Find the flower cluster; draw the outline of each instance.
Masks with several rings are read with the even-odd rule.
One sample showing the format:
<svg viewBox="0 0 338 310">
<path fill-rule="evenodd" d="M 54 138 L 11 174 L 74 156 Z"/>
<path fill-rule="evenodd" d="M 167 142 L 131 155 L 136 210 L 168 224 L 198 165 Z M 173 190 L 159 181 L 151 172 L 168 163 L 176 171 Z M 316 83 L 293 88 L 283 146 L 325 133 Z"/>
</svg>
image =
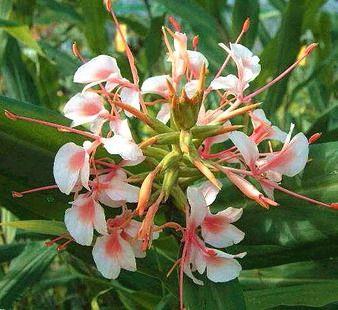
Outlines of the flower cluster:
<svg viewBox="0 0 338 310">
<path fill-rule="evenodd" d="M 242 258 L 246 253 L 232 255 L 219 250 L 240 242 L 244 237 L 244 233 L 232 224 L 240 218 L 243 210 L 229 207 L 215 214 L 209 209 L 222 186 L 221 179 L 225 177 L 246 196 L 266 208 L 279 205 L 274 199 L 274 191 L 278 190 L 313 203 L 336 209 L 338 204 L 328 204 L 291 192 L 280 185 L 283 175 L 291 177 L 301 172 L 308 161 L 309 145 L 318 136 L 307 139 L 302 132 L 292 137 L 294 126 L 287 133 L 272 125 L 258 103 L 253 103 L 254 97 L 278 81 L 296 67 L 303 58 L 309 55 L 316 45 L 312 43 L 297 61 L 280 75 L 261 88 L 249 94 L 245 94 L 251 82 L 257 77 L 261 70 L 258 57 L 238 42 L 249 28 L 249 20 L 245 22 L 237 40 L 229 45 L 220 44 L 227 56 L 217 74 L 207 84 L 208 62 L 205 56 L 198 51 L 198 37 L 193 37 L 190 50 L 188 37 L 182 32 L 178 23 L 172 18 L 172 28 L 162 27 L 163 36 L 171 66 L 170 74 L 149 77 L 140 85 L 134 58 L 121 31 L 114 13 L 108 8 L 123 39 L 133 78 L 133 82 L 122 76 L 115 58 L 102 54 L 86 62 L 74 45 L 74 52 L 83 62 L 74 75 L 74 82 L 84 84 L 83 91 L 72 97 L 64 106 L 64 115 L 73 122 L 69 127 L 17 115 L 6 110 L 6 116 L 11 119 L 29 121 L 83 136 L 87 139 L 81 146 L 71 142 L 62 146 L 56 154 L 53 171 L 56 185 L 13 194 L 18 197 L 26 193 L 57 187 L 62 193 L 73 196 L 71 207 L 66 210 L 64 219 L 68 232 L 65 237 L 84 246 L 93 246 L 92 254 L 97 267 L 104 277 L 115 280 L 122 269 L 136 271 L 136 258 L 146 257 L 146 251 L 164 229 L 174 229 L 181 233 L 182 250 L 181 257 L 176 263 L 180 268 L 180 294 L 182 308 L 183 273 L 197 284 L 204 284 L 193 274 L 206 272 L 209 279 L 215 282 L 225 282 L 238 277 L 241 267 L 236 258 Z M 185 217 L 185 224 L 173 222 L 156 225 L 156 215 L 160 207 L 165 207 L 168 198 Z M 135 142 L 129 126 L 131 117 L 151 128 L 153 134 L 139 144 Z M 252 132 L 248 135 L 239 130 L 244 126 L 232 125 L 233 118 L 240 119 L 245 113 L 252 121 Z M 223 70 L 231 60 L 234 64 L 238 73 L 222 76 Z M 262 141 L 269 141 L 270 152 L 260 152 Z M 142 164 L 143 173 L 133 174 L 130 167 Z M 215 143 L 223 147 L 220 152 L 213 152 Z M 158 112 L 156 118 L 151 117 L 150 108 Z M 84 124 L 88 130 L 73 128 Z M 281 147 L 273 149 L 270 140 Z M 232 147 L 225 147 L 225 141 L 232 142 Z M 215 109 L 207 109 L 211 102 Z"/>
</svg>

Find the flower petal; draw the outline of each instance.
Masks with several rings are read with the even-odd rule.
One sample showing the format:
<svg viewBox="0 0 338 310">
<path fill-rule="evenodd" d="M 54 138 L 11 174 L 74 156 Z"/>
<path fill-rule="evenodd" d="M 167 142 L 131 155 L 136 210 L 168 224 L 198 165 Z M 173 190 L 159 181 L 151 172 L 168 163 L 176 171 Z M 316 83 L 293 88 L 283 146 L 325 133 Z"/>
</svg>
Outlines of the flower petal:
<svg viewBox="0 0 338 310">
<path fill-rule="evenodd" d="M 94 200 L 90 197 L 84 197 L 84 195 L 80 195 L 73 203 L 72 207 L 66 210 L 64 219 L 67 229 L 76 242 L 82 245 L 91 245 L 93 237 L 93 225 L 95 214 Z"/>
<path fill-rule="evenodd" d="M 161 76 L 157 76 L 151 77 L 145 80 L 142 85 L 141 88 L 142 93 L 145 94 L 150 93 L 159 95 L 166 98 L 168 95 L 168 90 L 167 81 L 171 81 L 171 79 L 169 75 L 159 75 Z"/>
<path fill-rule="evenodd" d="M 111 249 L 115 245 L 111 246 L 111 244 L 115 241 L 111 239 L 117 237 L 110 235 L 108 236 L 103 236 L 97 238 L 94 246 L 92 252 L 93 258 L 98 269 L 101 274 L 106 278 L 111 279 L 115 279 L 119 276 L 121 268 L 118 259 L 117 255 L 114 255 Z"/>
<path fill-rule="evenodd" d="M 127 87 L 123 87 L 120 93 L 121 101 L 124 103 L 129 105 L 138 110 L 140 110 L 140 104 L 139 91 L 136 89 Z M 126 116 L 130 117 L 134 117 L 133 116 L 130 112 L 126 111 L 125 112 Z"/>
<path fill-rule="evenodd" d="M 90 83 L 98 81 L 107 80 L 109 76 L 114 73 L 118 73 L 120 76 L 120 71 L 117 65 L 116 59 L 112 57 L 105 55 L 99 55 L 81 66 L 77 70 L 74 75 L 74 83 Z"/>
<path fill-rule="evenodd" d="M 193 76 L 193 78 L 198 78 L 203 65 L 205 65 L 207 69 L 208 65 L 208 61 L 204 55 L 202 53 L 195 51 L 188 50 L 187 53 L 188 58 L 189 68 Z"/>
<path fill-rule="evenodd" d="M 110 127 L 116 136 L 117 135 L 121 136 L 129 140 L 133 141 L 133 138 L 128 124 L 128 120 L 126 119 L 122 120 L 119 118 L 114 118 L 110 123 Z"/>
<path fill-rule="evenodd" d="M 107 151 L 111 154 L 116 154 L 120 155 L 123 159 L 130 160 L 137 160 L 144 155 L 138 145 L 134 142 L 129 140 L 122 136 L 118 135 L 114 135 L 113 137 L 109 138 L 102 138 L 102 141 L 103 145 Z"/>
<path fill-rule="evenodd" d="M 156 118 L 160 121 L 165 124 L 169 121 L 170 117 L 170 104 L 168 103 L 162 103 L 161 106 L 160 110 L 157 115 Z"/>
<path fill-rule="evenodd" d="M 207 213 L 207 205 L 204 197 L 201 191 L 194 187 L 191 186 L 187 188 L 187 197 L 191 208 L 190 215 L 190 220 L 193 224 L 194 225 L 199 226 L 202 222 Z"/>
<path fill-rule="evenodd" d="M 233 225 L 229 223 L 228 218 L 221 213 L 215 215 L 209 214 L 211 215 L 206 216 L 201 226 L 201 230 L 202 236 L 206 243 L 218 248 L 222 248 L 230 246 L 238 243 L 243 240 L 245 234 L 240 230 Z"/>
<path fill-rule="evenodd" d="M 78 146 L 74 143 L 70 142 L 62 146 L 57 153 L 54 161 L 53 172 L 56 184 L 57 184 L 61 192 L 68 194 L 72 191 L 79 177 L 80 171 L 86 163 L 86 151 L 82 147 Z"/>
<path fill-rule="evenodd" d="M 193 80 L 189 81 L 189 82 L 185 84 L 184 88 L 186 93 L 188 97 L 189 98 L 191 99 L 195 94 L 196 93 L 199 82 L 198 80 Z"/>
<path fill-rule="evenodd" d="M 105 111 L 101 97 L 95 93 L 91 92 L 86 92 L 82 93 L 79 93 L 72 97 L 66 104 L 63 110 L 64 116 L 72 120 L 73 120 L 72 125 L 73 127 L 87 123 L 92 122 L 99 117 L 99 115 Z"/>
<path fill-rule="evenodd" d="M 106 189 L 106 193 L 112 200 L 117 201 L 125 201 L 127 202 L 134 203 L 138 201 L 139 190 L 141 190 L 137 187 L 129 184 L 125 182 L 122 182 L 118 180 L 112 180 L 109 185 L 109 188 Z"/>
<path fill-rule="evenodd" d="M 227 282 L 234 279 L 238 277 L 242 268 L 238 261 L 230 257 L 234 256 L 228 255 L 223 254 L 227 254 L 217 250 L 213 250 L 218 254 L 215 256 L 207 256 L 207 276 L 211 281 L 216 282 Z"/>
<path fill-rule="evenodd" d="M 307 139 L 303 133 L 299 133 L 288 143 L 286 143 L 282 150 L 277 154 L 267 158 L 267 163 L 262 167 L 261 171 L 264 172 L 270 170 L 287 176 L 292 177 L 296 175 L 302 171 L 305 167 L 308 159 L 309 149 L 309 143 Z"/>
<path fill-rule="evenodd" d="M 214 185 L 209 181 L 205 181 L 196 188 L 200 191 L 201 191 L 205 199 L 207 206 L 211 205 L 215 200 L 220 190 Z"/>
<path fill-rule="evenodd" d="M 255 163 L 256 161 L 259 157 L 259 152 L 257 147 L 255 143 L 246 135 L 242 132 L 236 131 L 229 134 L 229 138 L 234 144 L 238 149 L 243 157 L 247 165 L 252 169 L 255 167 Z"/>
</svg>

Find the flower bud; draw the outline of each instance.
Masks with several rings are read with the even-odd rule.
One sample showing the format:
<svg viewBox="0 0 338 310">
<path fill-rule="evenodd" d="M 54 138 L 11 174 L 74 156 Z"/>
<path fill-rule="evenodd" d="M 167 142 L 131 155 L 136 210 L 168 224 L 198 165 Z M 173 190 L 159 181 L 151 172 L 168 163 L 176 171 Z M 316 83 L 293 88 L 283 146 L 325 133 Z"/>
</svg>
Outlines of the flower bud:
<svg viewBox="0 0 338 310">
<path fill-rule="evenodd" d="M 178 163 L 182 158 L 182 154 L 178 152 L 174 151 L 171 152 L 165 156 L 161 162 L 161 170 L 164 171 L 175 165 L 179 164 Z"/>
<path fill-rule="evenodd" d="M 172 166 L 174 167 L 171 167 L 165 171 L 164 177 L 162 185 L 162 190 L 164 194 L 164 201 L 166 201 L 169 197 L 171 193 L 173 187 L 176 183 L 178 178 L 179 172 L 179 170 L 177 166 Z"/>
<path fill-rule="evenodd" d="M 136 209 L 137 213 L 141 216 L 144 212 L 147 207 L 149 200 L 151 195 L 153 182 L 158 172 L 161 167 L 157 166 L 152 172 L 150 172 L 144 180 L 141 186 L 139 194 L 138 204 Z"/>
<path fill-rule="evenodd" d="M 189 154 L 192 148 L 192 137 L 190 132 L 188 131 L 181 130 L 180 137 L 180 148 L 183 153 L 188 154 Z"/>
</svg>

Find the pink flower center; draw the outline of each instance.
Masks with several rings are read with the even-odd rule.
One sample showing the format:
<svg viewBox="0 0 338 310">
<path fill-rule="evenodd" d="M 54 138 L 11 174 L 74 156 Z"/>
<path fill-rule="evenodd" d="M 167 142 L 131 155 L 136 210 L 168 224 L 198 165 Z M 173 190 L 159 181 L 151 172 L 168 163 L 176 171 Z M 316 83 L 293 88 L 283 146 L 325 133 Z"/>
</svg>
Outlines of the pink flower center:
<svg viewBox="0 0 338 310">
<path fill-rule="evenodd" d="M 227 222 L 225 217 L 219 215 L 217 216 L 210 216 L 206 217 L 203 223 L 203 227 L 207 230 L 213 233 L 218 233 L 222 231 L 228 223 Z"/>
<path fill-rule="evenodd" d="M 79 213 L 80 220 L 83 222 L 92 222 L 94 218 L 95 214 L 94 203 L 92 199 L 91 198 L 88 202 L 83 205 L 80 206 Z"/>
<path fill-rule="evenodd" d="M 115 232 L 114 233 L 110 235 L 108 240 L 105 245 L 105 250 L 108 256 L 116 256 L 122 249 L 121 245 L 118 238 L 118 234 L 119 233 Z"/>
<path fill-rule="evenodd" d="M 85 158 L 85 151 L 83 150 L 84 151 L 79 151 L 75 153 L 70 157 L 69 164 L 69 169 L 73 170 L 74 171 L 80 170 L 83 166 Z"/>
<path fill-rule="evenodd" d="M 98 114 L 100 112 L 101 108 L 100 106 L 91 102 L 88 102 L 84 104 L 81 109 L 81 114 L 84 116 L 89 116 Z"/>
</svg>

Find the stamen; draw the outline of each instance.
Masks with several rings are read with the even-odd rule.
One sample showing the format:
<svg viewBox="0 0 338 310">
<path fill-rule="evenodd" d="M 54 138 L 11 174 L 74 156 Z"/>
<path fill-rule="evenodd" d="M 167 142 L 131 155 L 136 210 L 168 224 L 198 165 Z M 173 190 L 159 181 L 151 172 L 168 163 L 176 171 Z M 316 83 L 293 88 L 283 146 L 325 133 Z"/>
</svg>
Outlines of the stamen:
<svg viewBox="0 0 338 310">
<path fill-rule="evenodd" d="M 87 62 L 86 61 L 82 55 L 81 54 L 79 50 L 76 42 L 73 42 L 72 47 L 72 51 L 74 55 L 75 56 L 83 62 Z"/>
<path fill-rule="evenodd" d="M 196 50 L 199 43 L 199 36 L 197 35 L 196 34 L 193 38 L 192 43 L 193 49 Z"/>
<path fill-rule="evenodd" d="M 173 16 L 169 16 L 168 20 L 174 29 L 175 31 L 180 32 L 181 32 L 181 27 L 179 23 L 177 21 Z"/>
<path fill-rule="evenodd" d="M 170 275 L 174 270 L 176 266 L 180 263 L 181 259 L 180 257 L 179 260 L 178 258 L 168 272 L 166 276 L 167 277 L 171 276 Z"/>
<path fill-rule="evenodd" d="M 26 194 L 42 191 L 54 189 L 56 189 L 59 187 L 56 185 L 50 185 L 48 186 L 40 187 L 28 190 L 27 190 L 20 192 L 12 191 L 12 194 L 13 198 L 20 198 L 24 196 Z"/>
<path fill-rule="evenodd" d="M 241 33 L 238 36 L 235 42 L 236 44 L 240 42 L 241 39 L 245 32 L 247 32 L 249 28 L 250 24 L 250 18 L 248 17 L 244 22 L 243 24 Z M 228 63 L 231 57 L 229 53 L 224 62 L 215 76 L 214 79 L 218 78 L 221 74 Z"/>
<path fill-rule="evenodd" d="M 306 49 L 303 55 L 299 59 L 283 72 L 278 76 L 264 86 L 258 89 L 252 93 L 248 95 L 243 98 L 243 101 L 246 102 L 250 101 L 251 99 L 264 91 L 279 81 L 283 78 L 298 66 L 300 62 L 312 52 L 318 45 L 317 43 L 311 43 Z"/>
<path fill-rule="evenodd" d="M 64 233 L 66 234 L 63 234 L 49 241 L 47 241 L 45 242 L 45 246 L 50 247 L 48 246 L 52 246 L 54 244 L 58 241 L 62 239 L 65 239 L 69 237 L 68 233 Z"/>
<path fill-rule="evenodd" d="M 72 239 L 69 240 L 62 244 L 57 247 L 57 251 L 61 251 L 65 249 L 66 249 L 66 248 L 68 245 L 69 244 L 74 240 Z"/>
<path fill-rule="evenodd" d="M 271 181 L 266 180 L 262 180 L 262 183 L 265 183 L 274 188 L 280 191 L 292 196 L 309 202 L 315 204 L 331 208 L 336 208 L 335 203 L 328 204 L 328 203 L 321 202 L 319 201 L 305 196 L 291 191 L 286 189 Z"/>
<path fill-rule="evenodd" d="M 54 123 L 40 120 L 33 118 L 21 116 L 7 110 L 5 110 L 5 116 L 10 119 L 13 120 L 21 120 L 29 122 L 31 122 L 50 127 L 55 128 L 58 130 L 65 130 L 72 133 L 81 135 L 91 139 L 98 140 L 100 137 L 90 133 L 80 130 Z"/>
<path fill-rule="evenodd" d="M 322 135 L 322 133 L 320 132 L 318 133 L 313 134 L 308 140 L 310 145 L 311 144 L 312 144 L 316 142 Z"/>
</svg>

